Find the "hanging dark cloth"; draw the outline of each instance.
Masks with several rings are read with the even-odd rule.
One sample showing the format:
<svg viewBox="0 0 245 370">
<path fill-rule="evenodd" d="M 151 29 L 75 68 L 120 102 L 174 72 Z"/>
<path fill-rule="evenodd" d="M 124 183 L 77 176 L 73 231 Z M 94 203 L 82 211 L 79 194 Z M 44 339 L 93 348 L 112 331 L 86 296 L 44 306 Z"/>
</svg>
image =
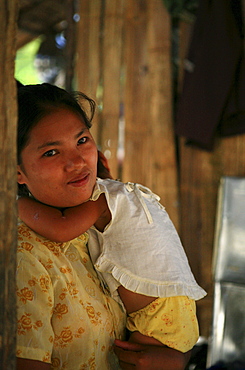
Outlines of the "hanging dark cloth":
<svg viewBox="0 0 245 370">
<path fill-rule="evenodd" d="M 185 62 L 185 69 L 183 89 L 177 108 L 175 130 L 177 135 L 186 137 L 188 144 L 194 144 L 206 150 L 212 150 L 215 135 L 225 136 L 245 133 L 245 77 L 244 44 L 242 6 L 240 0 L 201 0 L 199 6 L 191 40 L 188 58 Z"/>
</svg>

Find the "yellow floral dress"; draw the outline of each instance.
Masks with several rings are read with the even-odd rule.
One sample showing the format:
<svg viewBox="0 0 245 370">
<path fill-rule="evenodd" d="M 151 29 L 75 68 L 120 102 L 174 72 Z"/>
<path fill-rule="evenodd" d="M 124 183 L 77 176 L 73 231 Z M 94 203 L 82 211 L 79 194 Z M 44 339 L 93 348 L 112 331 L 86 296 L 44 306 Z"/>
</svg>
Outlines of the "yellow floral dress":
<svg viewBox="0 0 245 370">
<path fill-rule="evenodd" d="M 18 315 L 17 332 L 17 357 L 37 360 L 51 364 L 52 369 L 72 370 L 99 369 L 97 370 L 120 369 L 118 362 L 112 348 L 115 338 L 124 339 L 124 331 L 126 323 L 126 314 L 119 304 L 110 297 L 106 290 L 102 288 L 92 264 L 87 249 L 88 236 L 85 234 L 67 243 L 59 243 L 51 242 L 35 233 L 20 221 L 18 227 L 17 279 L 17 311 Z"/>
</svg>

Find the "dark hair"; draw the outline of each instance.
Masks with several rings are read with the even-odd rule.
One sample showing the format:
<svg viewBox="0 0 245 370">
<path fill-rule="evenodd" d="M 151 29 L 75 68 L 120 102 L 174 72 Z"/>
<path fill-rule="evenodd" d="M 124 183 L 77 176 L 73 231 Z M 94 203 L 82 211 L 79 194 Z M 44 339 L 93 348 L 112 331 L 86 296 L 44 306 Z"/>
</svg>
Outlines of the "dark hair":
<svg viewBox="0 0 245 370">
<path fill-rule="evenodd" d="M 18 88 L 17 90 L 18 94 L 18 135 L 17 142 L 18 164 L 22 164 L 21 155 L 22 151 L 27 144 L 30 136 L 31 131 L 40 120 L 42 118 L 58 108 L 66 108 L 81 115 L 81 117 L 88 128 L 92 126 L 92 121 L 95 110 L 95 102 L 84 94 L 80 92 L 69 93 L 65 90 L 53 85 L 46 83 L 33 85 L 25 85 L 17 84 Z M 23 184 L 18 184 L 18 195 L 26 195 L 28 194 L 26 186 Z M 83 103 L 88 103 L 90 112 L 88 116 Z"/>
</svg>

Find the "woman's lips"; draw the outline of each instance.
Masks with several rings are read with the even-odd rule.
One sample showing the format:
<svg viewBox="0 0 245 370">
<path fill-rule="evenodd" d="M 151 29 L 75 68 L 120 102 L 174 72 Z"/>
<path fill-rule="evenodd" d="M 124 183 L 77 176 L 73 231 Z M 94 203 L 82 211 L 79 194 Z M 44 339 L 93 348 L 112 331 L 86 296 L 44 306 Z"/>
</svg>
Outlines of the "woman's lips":
<svg viewBox="0 0 245 370">
<path fill-rule="evenodd" d="M 84 175 L 86 176 L 82 176 L 75 178 L 68 182 L 68 186 L 69 185 L 76 187 L 79 187 L 85 185 L 89 180 L 89 174 Z"/>
</svg>

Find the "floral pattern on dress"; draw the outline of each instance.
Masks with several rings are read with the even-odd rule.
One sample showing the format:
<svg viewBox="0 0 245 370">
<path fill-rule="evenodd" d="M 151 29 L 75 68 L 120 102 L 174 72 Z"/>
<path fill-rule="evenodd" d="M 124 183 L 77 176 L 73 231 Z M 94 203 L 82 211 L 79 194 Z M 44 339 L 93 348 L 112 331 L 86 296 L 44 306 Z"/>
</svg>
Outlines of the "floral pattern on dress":
<svg viewBox="0 0 245 370">
<path fill-rule="evenodd" d="M 102 288 L 89 256 L 87 249 L 88 234 L 85 234 L 68 243 L 59 243 L 51 242 L 35 233 L 20 221 L 18 228 L 17 273 L 16 283 L 18 320 L 17 325 L 17 347 L 16 356 L 51 363 L 51 369 L 68 370 L 92 369 L 97 370 L 115 370 L 120 368 L 116 357 L 112 350 L 113 343 L 115 338 L 123 339 L 126 322 L 126 316 L 120 305 L 111 298 Z"/>
<path fill-rule="evenodd" d="M 26 313 L 18 320 L 17 325 L 18 334 L 21 335 L 26 335 L 27 332 L 32 330 L 33 329 L 37 330 L 43 326 L 43 324 L 41 320 L 34 322 L 32 320 L 31 314 Z"/>
</svg>

